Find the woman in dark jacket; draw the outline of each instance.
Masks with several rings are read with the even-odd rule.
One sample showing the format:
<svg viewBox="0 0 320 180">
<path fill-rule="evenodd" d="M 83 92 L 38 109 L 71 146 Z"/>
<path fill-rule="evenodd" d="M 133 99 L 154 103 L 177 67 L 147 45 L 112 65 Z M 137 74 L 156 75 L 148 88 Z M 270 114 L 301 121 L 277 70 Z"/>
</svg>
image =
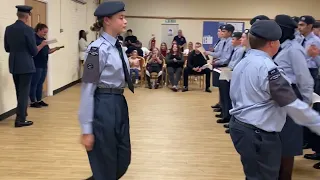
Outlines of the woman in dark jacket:
<svg viewBox="0 0 320 180">
<path fill-rule="evenodd" d="M 172 86 L 172 88 L 171 89 L 176 92 L 178 91 L 178 82 L 180 81 L 184 64 L 184 58 L 182 53 L 180 52 L 177 44 L 174 44 L 171 49 L 170 53 L 168 54 L 167 55 L 166 59 L 167 69 L 169 77 L 170 82 Z"/>
<path fill-rule="evenodd" d="M 152 52 L 150 54 L 147 58 L 146 76 L 148 84 L 149 89 L 152 89 L 151 80 L 151 73 L 155 72 L 156 73 L 158 74 L 158 78 L 156 83 L 155 85 L 155 89 L 157 89 L 158 88 L 160 83 L 162 79 L 162 74 L 163 60 L 163 56 L 162 56 L 157 48 L 153 48 Z"/>
</svg>

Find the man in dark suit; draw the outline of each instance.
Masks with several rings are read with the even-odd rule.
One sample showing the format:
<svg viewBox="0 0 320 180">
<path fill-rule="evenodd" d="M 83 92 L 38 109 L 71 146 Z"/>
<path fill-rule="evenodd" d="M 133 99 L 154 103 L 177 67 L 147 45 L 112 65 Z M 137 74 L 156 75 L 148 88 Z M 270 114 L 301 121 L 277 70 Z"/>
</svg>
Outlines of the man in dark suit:
<svg viewBox="0 0 320 180">
<path fill-rule="evenodd" d="M 35 40 L 34 30 L 26 24 L 28 21 L 32 7 L 28 6 L 15 6 L 18 10 L 17 15 L 18 19 L 15 23 L 11 25 L 6 27 L 4 38 L 4 45 L 5 49 L 9 54 L 9 66 L 10 72 L 13 76 L 16 91 L 17 101 L 16 116 L 15 127 L 31 126 L 34 122 L 26 120 L 28 103 L 28 98 L 32 77 L 32 75 L 35 71 L 35 67 L 33 57 L 38 53 L 38 49 Z"/>
</svg>

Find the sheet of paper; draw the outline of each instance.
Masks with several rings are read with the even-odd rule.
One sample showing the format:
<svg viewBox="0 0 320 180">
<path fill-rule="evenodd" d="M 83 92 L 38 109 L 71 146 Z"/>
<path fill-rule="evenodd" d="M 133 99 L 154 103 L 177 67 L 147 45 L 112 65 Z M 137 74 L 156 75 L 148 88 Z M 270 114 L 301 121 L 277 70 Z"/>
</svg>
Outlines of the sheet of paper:
<svg viewBox="0 0 320 180">
<path fill-rule="evenodd" d="M 47 44 L 51 44 L 59 42 L 56 40 L 58 39 L 49 39 L 51 40 L 46 40 Z"/>
<path fill-rule="evenodd" d="M 320 101 L 320 96 L 318 94 L 314 93 L 312 95 L 312 102 L 315 103 L 319 103 Z"/>
<path fill-rule="evenodd" d="M 212 70 L 218 73 L 221 73 L 221 70 L 216 68 L 215 68 Z"/>
<path fill-rule="evenodd" d="M 219 80 L 225 80 L 230 81 L 232 77 L 232 73 L 231 69 L 227 67 L 224 67 L 220 69 L 221 71 L 220 75 Z"/>
</svg>

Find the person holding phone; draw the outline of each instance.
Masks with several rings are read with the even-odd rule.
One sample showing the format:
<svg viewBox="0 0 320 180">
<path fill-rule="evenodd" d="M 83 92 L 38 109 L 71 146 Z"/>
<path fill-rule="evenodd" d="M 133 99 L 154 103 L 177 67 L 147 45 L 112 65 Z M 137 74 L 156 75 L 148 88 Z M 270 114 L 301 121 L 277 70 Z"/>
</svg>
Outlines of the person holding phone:
<svg viewBox="0 0 320 180">
<path fill-rule="evenodd" d="M 52 48 L 50 49 L 45 38 L 48 32 L 48 28 L 46 24 L 38 23 L 35 28 L 35 37 L 38 50 L 39 51 L 37 55 L 33 57 L 35 66 L 36 67 L 36 71 L 32 76 L 32 78 L 30 92 L 29 96 L 31 101 L 30 107 L 36 108 L 40 108 L 44 106 L 48 106 L 48 104 L 43 101 L 42 98 L 43 88 L 43 84 L 46 78 L 47 74 L 47 70 L 49 54 L 56 52 L 58 50 L 64 46 Z"/>
<path fill-rule="evenodd" d="M 163 74 L 162 70 L 163 64 L 163 56 L 162 56 L 157 48 L 153 48 L 152 53 L 148 56 L 147 61 L 146 73 L 146 77 L 149 89 L 152 89 L 151 80 L 150 76 L 152 75 L 150 74 L 154 72 L 158 74 L 157 77 L 157 81 L 155 85 L 155 89 L 157 89 L 159 86 L 162 79 L 162 74 Z"/>
</svg>

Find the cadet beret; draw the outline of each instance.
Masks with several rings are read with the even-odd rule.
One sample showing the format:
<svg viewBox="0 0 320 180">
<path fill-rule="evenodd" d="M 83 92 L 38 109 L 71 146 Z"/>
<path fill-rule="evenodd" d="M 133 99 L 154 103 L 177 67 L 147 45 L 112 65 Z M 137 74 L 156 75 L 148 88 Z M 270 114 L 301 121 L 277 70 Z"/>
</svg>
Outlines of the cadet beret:
<svg viewBox="0 0 320 180">
<path fill-rule="evenodd" d="M 18 12 L 30 13 L 33 8 L 31 6 L 21 5 L 16 5 L 18 6 L 14 6 L 16 7 Z"/>
<path fill-rule="evenodd" d="M 264 15 L 259 15 L 257 16 L 252 19 L 251 18 L 250 25 L 251 25 L 257 21 L 260 20 L 270 20 L 269 17 L 268 17 Z"/>
<path fill-rule="evenodd" d="M 290 17 L 297 23 L 298 23 L 300 19 L 300 18 L 296 16 L 292 16 L 294 17 Z"/>
<path fill-rule="evenodd" d="M 282 31 L 280 27 L 275 21 L 271 20 L 262 20 L 255 22 L 251 27 L 250 32 L 253 36 L 271 41 L 275 41 L 280 39 L 282 35 Z"/>
<path fill-rule="evenodd" d="M 94 16 L 99 17 L 106 17 L 111 16 L 119 12 L 125 11 L 125 4 L 123 2 L 119 1 L 108 1 L 100 4 L 97 8 L 94 13 Z"/>
<path fill-rule="evenodd" d="M 315 22 L 315 25 L 314 23 L 313 28 L 320 28 L 320 22 L 318 21 L 319 22 Z"/>
<path fill-rule="evenodd" d="M 275 22 L 280 26 L 288 28 L 293 29 L 297 28 L 297 24 L 290 16 L 281 14 L 282 15 L 277 15 L 275 18 Z"/>
<path fill-rule="evenodd" d="M 242 37 L 242 33 L 240 32 L 234 32 L 232 35 L 232 37 L 241 38 Z"/>
<path fill-rule="evenodd" d="M 225 24 L 227 25 L 223 25 L 221 28 L 221 30 L 226 30 L 230 32 L 233 32 L 235 30 L 234 26 L 230 24 Z"/>
<path fill-rule="evenodd" d="M 306 23 L 307 24 L 314 24 L 315 23 L 315 19 L 311 16 L 307 15 L 303 16 L 301 16 L 299 20 Z"/>
</svg>

